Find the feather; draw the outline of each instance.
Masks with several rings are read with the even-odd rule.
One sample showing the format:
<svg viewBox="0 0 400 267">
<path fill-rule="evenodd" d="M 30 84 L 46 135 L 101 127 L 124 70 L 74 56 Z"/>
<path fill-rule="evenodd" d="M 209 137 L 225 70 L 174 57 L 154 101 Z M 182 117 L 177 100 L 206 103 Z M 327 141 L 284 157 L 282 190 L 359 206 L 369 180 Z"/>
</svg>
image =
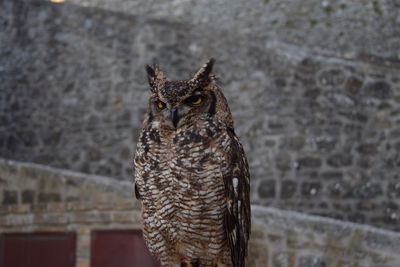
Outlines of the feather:
<svg viewBox="0 0 400 267">
<path fill-rule="evenodd" d="M 226 234 L 231 253 L 231 258 L 233 267 L 244 267 L 247 254 L 248 241 L 251 229 L 250 220 L 251 216 L 250 203 L 250 190 L 248 164 L 241 144 L 240 143 L 233 130 L 229 130 L 229 135 L 231 139 L 231 146 L 229 152 L 230 169 L 224 178 L 225 191 L 227 199 L 227 206 L 224 218 L 224 222 Z"/>
</svg>

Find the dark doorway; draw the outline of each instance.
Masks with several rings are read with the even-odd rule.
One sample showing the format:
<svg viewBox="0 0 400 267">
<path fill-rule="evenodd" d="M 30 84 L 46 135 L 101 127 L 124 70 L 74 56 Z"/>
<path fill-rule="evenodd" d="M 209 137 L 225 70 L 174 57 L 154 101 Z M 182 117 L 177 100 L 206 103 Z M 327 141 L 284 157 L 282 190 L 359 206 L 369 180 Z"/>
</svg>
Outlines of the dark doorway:
<svg viewBox="0 0 400 267">
<path fill-rule="evenodd" d="M 75 267 L 75 249 L 76 237 L 74 233 L 60 233 L 30 233 L 4 234 L 0 235 L 0 267 L 71 267 Z"/>
<path fill-rule="evenodd" d="M 91 267 L 116 267 L 114 266 L 123 267 L 161 267 L 161 264 L 154 258 L 150 254 L 144 242 L 141 231 L 137 230 L 101 230 L 92 232 L 91 255 Z"/>
</svg>

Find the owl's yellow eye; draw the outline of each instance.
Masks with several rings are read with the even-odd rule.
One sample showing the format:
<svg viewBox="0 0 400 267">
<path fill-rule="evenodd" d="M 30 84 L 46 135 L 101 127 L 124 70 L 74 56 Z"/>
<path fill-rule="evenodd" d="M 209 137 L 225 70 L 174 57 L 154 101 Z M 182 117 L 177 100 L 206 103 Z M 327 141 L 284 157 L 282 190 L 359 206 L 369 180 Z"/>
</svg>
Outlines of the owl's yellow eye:
<svg viewBox="0 0 400 267">
<path fill-rule="evenodd" d="M 158 101 L 155 103 L 157 107 L 161 110 L 165 108 L 166 106 L 166 104 L 161 101 Z"/>
<path fill-rule="evenodd" d="M 201 104 L 203 100 L 202 96 L 196 95 L 194 96 L 192 96 L 188 98 L 187 102 L 191 105 L 197 105 Z"/>
</svg>

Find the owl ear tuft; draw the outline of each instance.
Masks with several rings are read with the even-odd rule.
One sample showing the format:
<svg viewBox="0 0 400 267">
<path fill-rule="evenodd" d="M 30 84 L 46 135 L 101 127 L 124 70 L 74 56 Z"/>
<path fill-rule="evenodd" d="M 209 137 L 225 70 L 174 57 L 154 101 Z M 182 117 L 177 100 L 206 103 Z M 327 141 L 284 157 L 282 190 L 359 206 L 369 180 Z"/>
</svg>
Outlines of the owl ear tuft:
<svg viewBox="0 0 400 267">
<path fill-rule="evenodd" d="M 164 75 L 158 66 L 154 64 L 155 65 L 146 65 L 146 67 L 145 68 L 148 75 L 148 81 L 151 88 L 151 90 L 156 90 L 157 81 L 159 80 L 163 80 L 164 79 Z"/>
<path fill-rule="evenodd" d="M 149 76 L 153 78 L 157 77 L 156 76 L 156 74 L 154 68 L 156 66 L 146 65 L 146 71 L 148 75 Z"/>
<path fill-rule="evenodd" d="M 195 80 L 203 84 L 207 82 L 210 75 L 212 71 L 213 66 L 215 61 L 213 58 L 211 58 L 197 71 L 192 80 Z"/>
</svg>

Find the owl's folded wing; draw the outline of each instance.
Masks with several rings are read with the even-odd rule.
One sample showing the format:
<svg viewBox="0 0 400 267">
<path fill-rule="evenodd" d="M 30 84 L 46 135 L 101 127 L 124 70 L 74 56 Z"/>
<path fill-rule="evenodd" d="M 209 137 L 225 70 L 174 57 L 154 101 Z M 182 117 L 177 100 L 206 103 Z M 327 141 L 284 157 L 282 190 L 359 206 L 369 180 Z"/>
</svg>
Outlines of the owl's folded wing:
<svg viewBox="0 0 400 267">
<path fill-rule="evenodd" d="M 247 254 L 248 239 L 249 239 L 251 224 L 250 195 L 250 178 L 248 164 L 243 148 L 233 130 L 229 130 L 228 134 L 230 138 L 230 145 L 226 157 L 227 162 L 230 167 L 228 173 L 224 174 L 224 181 L 227 206 L 224 221 L 225 229 L 231 254 L 232 263 L 234 267 L 244 267 Z"/>
<path fill-rule="evenodd" d="M 136 199 L 140 200 L 140 195 L 136 182 L 134 185 L 135 195 Z"/>
</svg>

